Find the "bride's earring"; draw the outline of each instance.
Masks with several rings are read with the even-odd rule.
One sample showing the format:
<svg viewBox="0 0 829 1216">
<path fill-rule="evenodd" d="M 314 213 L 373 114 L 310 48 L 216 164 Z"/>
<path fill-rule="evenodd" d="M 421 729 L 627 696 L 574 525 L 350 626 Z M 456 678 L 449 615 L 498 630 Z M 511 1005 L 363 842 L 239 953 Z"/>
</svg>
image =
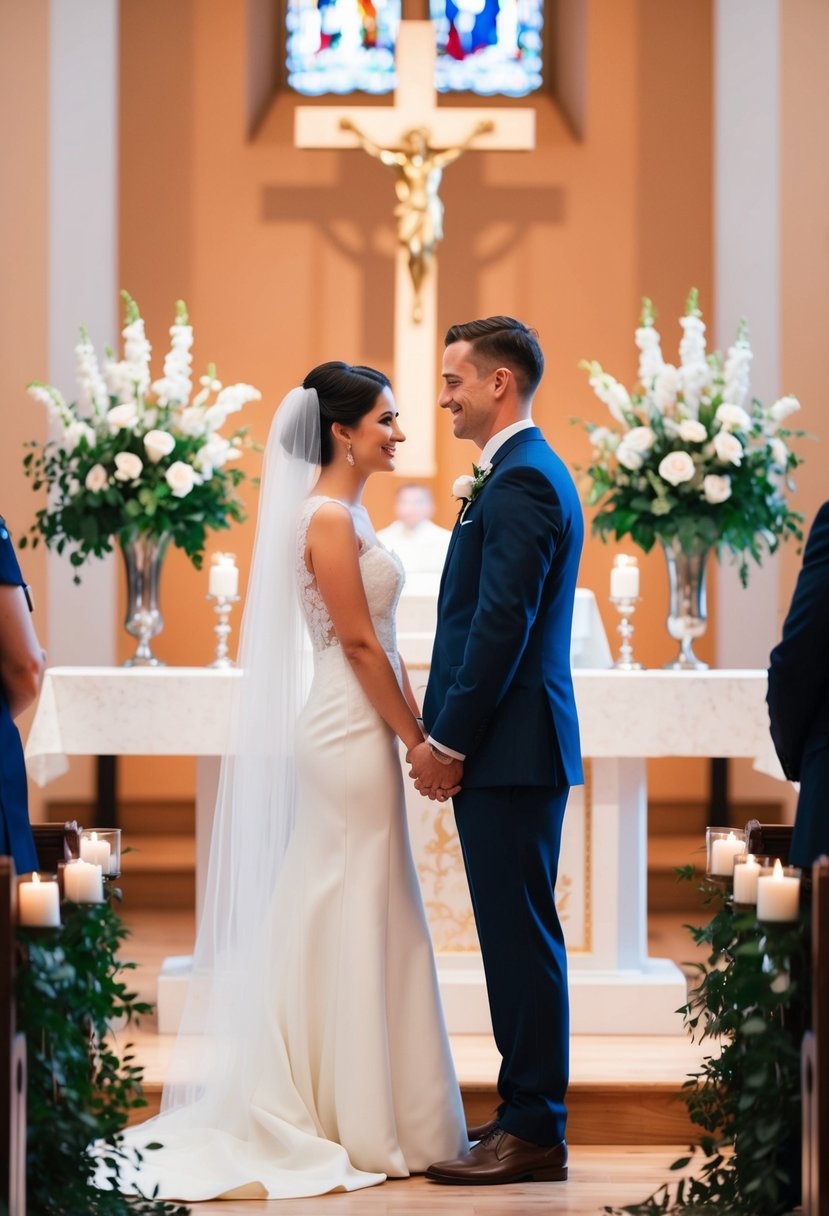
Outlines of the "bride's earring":
<svg viewBox="0 0 829 1216">
<path fill-rule="evenodd" d="M 352 444 L 349 442 L 347 445 L 346 458 L 347 462 L 350 466 L 354 466 L 355 463 L 352 451 Z"/>
</svg>

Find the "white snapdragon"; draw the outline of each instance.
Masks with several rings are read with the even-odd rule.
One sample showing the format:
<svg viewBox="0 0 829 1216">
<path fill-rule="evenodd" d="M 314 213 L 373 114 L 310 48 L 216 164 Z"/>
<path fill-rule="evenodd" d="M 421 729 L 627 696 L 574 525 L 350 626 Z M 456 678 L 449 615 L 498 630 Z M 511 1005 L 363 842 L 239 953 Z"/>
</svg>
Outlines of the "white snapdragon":
<svg viewBox="0 0 829 1216">
<path fill-rule="evenodd" d="M 88 447 L 92 447 L 96 441 L 96 435 L 94 429 L 85 422 L 77 420 L 71 420 L 63 429 L 58 441 L 63 451 L 70 454 L 75 451 L 81 439 L 85 440 Z"/>
<path fill-rule="evenodd" d="M 707 474 L 703 480 L 703 494 L 707 502 L 711 504 L 719 504 L 727 500 L 731 495 L 731 478 L 727 475 Z"/>
<path fill-rule="evenodd" d="M 772 460 L 774 464 L 778 469 L 783 470 L 787 468 L 789 454 L 789 450 L 786 444 L 778 435 L 771 439 L 769 444 Z"/>
<path fill-rule="evenodd" d="M 171 345 L 164 362 L 163 377 L 153 383 L 153 389 L 157 395 L 159 404 L 165 407 L 173 403 L 183 405 L 189 400 L 192 387 L 191 375 L 193 331 L 188 322 L 187 314 L 183 302 L 179 301 L 177 305 L 177 318 L 175 323 L 170 329 Z"/>
<path fill-rule="evenodd" d="M 604 403 L 615 420 L 623 424 L 627 424 L 626 414 L 630 413 L 631 409 L 630 397 L 627 391 L 614 377 L 602 371 L 598 364 L 594 364 L 589 383 L 598 398 Z"/>
<path fill-rule="evenodd" d="M 110 432 L 114 434 L 121 430 L 133 430 L 138 422 L 138 410 L 135 401 L 129 401 L 118 405 L 109 410 L 106 415 L 106 421 Z"/>
<path fill-rule="evenodd" d="M 666 481 L 675 486 L 691 480 L 695 472 L 695 467 L 693 459 L 688 452 L 681 450 L 669 453 L 663 458 L 658 467 L 658 473 Z"/>
<path fill-rule="evenodd" d="M 243 383 L 237 383 L 223 388 L 219 391 L 215 405 L 224 410 L 226 415 L 240 411 L 249 402 L 262 399 L 260 391 L 250 385 Z"/>
<path fill-rule="evenodd" d="M 94 348 L 90 340 L 85 326 L 81 326 L 81 339 L 75 348 L 76 362 L 76 376 L 80 389 L 76 407 L 78 415 L 82 418 L 101 417 L 109 407 L 109 394 L 100 370 Z"/>
<path fill-rule="evenodd" d="M 182 461 L 175 461 L 165 473 L 165 479 L 174 497 L 182 498 L 189 494 L 196 483 L 196 472 L 192 466 Z"/>
<path fill-rule="evenodd" d="M 771 420 L 776 423 L 780 422 L 790 415 L 800 410 L 800 404 L 797 398 L 791 395 L 787 395 L 779 399 L 769 408 L 768 413 Z"/>
<path fill-rule="evenodd" d="M 229 441 L 220 435 L 212 434 L 196 455 L 194 459 L 195 466 L 205 480 L 211 478 L 215 470 L 220 469 L 230 460 L 237 458 L 240 454 L 239 449 L 233 447 Z"/>
<path fill-rule="evenodd" d="M 146 433 L 143 441 L 146 454 L 152 463 L 157 463 L 163 458 L 171 454 L 175 446 L 175 439 L 169 432 L 155 429 Z"/>
<path fill-rule="evenodd" d="M 684 442 L 700 443 L 706 441 L 708 437 L 706 426 L 696 419 L 686 419 L 678 423 L 677 432 L 680 439 Z"/>
<path fill-rule="evenodd" d="M 183 435 L 191 437 L 200 437 L 204 435 L 207 429 L 205 418 L 205 411 L 195 405 L 176 412 L 176 425 Z"/>
<path fill-rule="evenodd" d="M 690 293 L 686 306 L 686 315 L 679 319 L 683 334 L 679 347 L 681 367 L 680 374 L 684 404 L 688 413 L 692 418 L 697 416 L 701 399 L 711 380 L 711 372 L 706 357 L 705 335 L 706 329 L 698 310 L 696 288 Z"/>
<path fill-rule="evenodd" d="M 106 488 L 109 483 L 109 477 L 106 470 L 102 464 L 97 463 L 87 472 L 84 484 L 87 490 L 93 492 L 98 492 Z"/>
<path fill-rule="evenodd" d="M 122 334 L 124 347 L 124 361 L 131 370 L 130 378 L 138 395 L 144 396 L 150 387 L 150 368 L 151 346 L 145 335 L 144 321 L 141 317 L 137 317 L 123 328 Z"/>
<path fill-rule="evenodd" d="M 215 403 L 205 410 L 203 415 L 205 426 L 208 431 L 212 431 L 219 430 L 225 423 L 227 419 L 225 408 Z"/>
<path fill-rule="evenodd" d="M 143 463 L 137 455 L 131 452 L 120 452 L 115 455 L 114 460 L 116 468 L 114 475 L 115 479 L 122 482 L 134 482 L 139 478 L 143 469 Z"/>
<path fill-rule="evenodd" d="M 752 424 L 750 416 L 741 406 L 726 402 L 719 406 L 715 414 L 715 420 L 723 430 L 748 432 Z"/>
<path fill-rule="evenodd" d="M 609 428 L 601 426 L 596 426 L 589 433 L 589 440 L 592 446 L 598 450 L 612 452 L 619 446 L 619 437 L 617 433 Z"/>
<path fill-rule="evenodd" d="M 736 466 L 740 466 L 743 455 L 743 445 L 737 437 L 728 431 L 722 430 L 714 436 L 712 442 L 717 458 L 724 463 L 730 463 Z"/>
<path fill-rule="evenodd" d="M 211 392 L 218 394 L 222 388 L 222 382 L 215 377 L 215 367 L 211 364 L 208 369 L 207 373 L 203 375 L 199 378 L 200 390 L 195 397 L 193 401 L 193 406 L 203 406 Z"/>
<path fill-rule="evenodd" d="M 65 400 L 59 390 L 51 386 L 45 385 L 39 382 L 31 382 L 27 387 L 27 392 L 31 398 L 46 407 L 50 420 L 56 421 L 66 428 L 73 422 L 73 416 Z"/>
<path fill-rule="evenodd" d="M 675 405 L 681 386 L 679 371 L 673 364 L 665 363 L 655 378 L 651 395 L 651 399 L 658 413 L 663 415 Z"/>
<path fill-rule="evenodd" d="M 723 372 L 724 382 L 723 395 L 726 400 L 743 407 L 750 393 L 750 372 L 753 354 L 748 341 L 745 323 L 741 322 L 735 343 L 728 349 Z"/>
<path fill-rule="evenodd" d="M 640 353 L 638 372 L 639 381 L 646 390 L 650 390 L 655 379 L 664 365 L 664 361 L 661 350 L 659 332 L 651 325 L 642 325 L 636 330 L 635 340 Z"/>
</svg>

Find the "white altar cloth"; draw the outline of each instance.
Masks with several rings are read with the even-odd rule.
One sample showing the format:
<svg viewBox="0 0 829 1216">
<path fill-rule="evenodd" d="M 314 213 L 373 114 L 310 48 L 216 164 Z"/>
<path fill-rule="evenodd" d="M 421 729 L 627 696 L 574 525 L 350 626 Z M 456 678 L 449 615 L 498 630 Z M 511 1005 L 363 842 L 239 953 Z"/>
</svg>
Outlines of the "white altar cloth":
<svg viewBox="0 0 829 1216">
<path fill-rule="evenodd" d="M 646 756 L 769 756 L 765 671 L 721 670 L 700 672 L 576 670 L 574 678 L 587 771 L 587 786 L 573 791 L 566 818 L 559 897 L 569 956 L 572 1028 L 579 1033 L 677 1033 L 676 1008 L 685 1002 L 685 978 L 671 961 L 649 958 L 647 951 L 647 819 Z M 240 673 L 199 668 L 64 668 L 48 670 L 26 749 L 30 773 L 41 785 L 62 772 L 69 754 L 193 755 L 197 757 L 197 892 L 203 890 L 220 753 L 227 743 L 233 685 Z M 484 982 L 450 811 L 420 798 L 407 781 L 407 808 L 415 855 L 435 945 L 448 1026 L 452 1032 L 487 1033 L 489 1025 Z M 162 1029 L 174 1031 L 187 975 L 173 964 L 159 984 L 159 1018 Z M 426 684 L 427 664 L 411 663 L 415 692 Z"/>
</svg>

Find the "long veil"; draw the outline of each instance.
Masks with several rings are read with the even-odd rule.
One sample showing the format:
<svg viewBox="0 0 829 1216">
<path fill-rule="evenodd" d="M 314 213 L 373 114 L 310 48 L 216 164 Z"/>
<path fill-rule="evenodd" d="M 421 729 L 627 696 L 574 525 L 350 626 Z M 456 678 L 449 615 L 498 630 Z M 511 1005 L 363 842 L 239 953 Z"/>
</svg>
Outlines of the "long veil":
<svg viewBox="0 0 829 1216">
<path fill-rule="evenodd" d="M 221 766 L 204 903 L 196 938 L 192 975 L 178 1037 L 163 1094 L 161 1115 L 141 1127 L 152 1127 L 153 1139 L 163 1139 L 164 1130 L 220 1129 L 244 1140 L 262 1058 L 258 1049 L 266 989 L 279 945 L 268 914 L 275 883 L 292 834 L 295 796 L 294 733 L 307 688 L 310 658 L 296 583 L 297 529 L 300 511 L 318 475 L 320 454 L 319 405 L 316 390 L 294 389 L 283 399 L 272 423 L 264 457 L 254 551 L 240 637 L 241 674 L 234 694 L 232 738 Z"/>
</svg>

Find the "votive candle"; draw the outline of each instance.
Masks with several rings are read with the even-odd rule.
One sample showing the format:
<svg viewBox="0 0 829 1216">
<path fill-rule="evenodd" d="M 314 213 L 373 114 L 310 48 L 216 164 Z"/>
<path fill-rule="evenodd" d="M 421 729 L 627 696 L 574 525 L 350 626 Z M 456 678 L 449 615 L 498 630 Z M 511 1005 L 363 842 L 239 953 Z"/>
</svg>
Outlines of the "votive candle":
<svg viewBox="0 0 829 1216">
<path fill-rule="evenodd" d="M 101 865 L 78 859 L 66 863 L 64 869 L 64 893 L 67 900 L 77 903 L 102 903 L 104 898 L 103 892 L 102 870 Z"/>
<path fill-rule="evenodd" d="M 779 859 L 775 859 L 772 875 L 768 876 L 763 875 L 759 877 L 757 891 L 757 920 L 776 922 L 788 922 L 797 920 L 799 913 L 800 887 L 800 871 L 792 868 L 786 874 Z"/>
<path fill-rule="evenodd" d="M 57 882 L 52 880 L 42 881 L 38 872 L 32 872 L 31 881 L 20 882 L 18 886 L 18 917 L 20 925 L 47 927 L 59 927 L 61 923 L 59 904 L 59 888 Z"/>
<path fill-rule="evenodd" d="M 734 832 L 730 832 L 725 836 L 714 837 L 711 842 L 710 865 L 710 874 L 720 876 L 732 876 L 734 868 L 734 859 L 736 855 L 745 851 L 745 843 L 744 832 L 737 836 Z"/>
<path fill-rule="evenodd" d="M 209 572 L 209 595 L 228 598 L 238 595 L 238 586 L 239 572 L 235 562 L 235 554 L 216 553 L 213 557 Z"/>
<path fill-rule="evenodd" d="M 80 840 L 80 858 L 87 862 L 101 866 L 102 873 L 109 875 L 111 871 L 111 851 L 109 843 L 105 840 L 99 840 L 97 832 L 93 830 L 89 833 L 82 833 Z"/>
<path fill-rule="evenodd" d="M 639 570 L 636 557 L 620 554 L 615 558 L 610 578 L 610 594 L 612 599 L 621 600 L 632 600 L 637 598 L 639 593 Z"/>
</svg>

